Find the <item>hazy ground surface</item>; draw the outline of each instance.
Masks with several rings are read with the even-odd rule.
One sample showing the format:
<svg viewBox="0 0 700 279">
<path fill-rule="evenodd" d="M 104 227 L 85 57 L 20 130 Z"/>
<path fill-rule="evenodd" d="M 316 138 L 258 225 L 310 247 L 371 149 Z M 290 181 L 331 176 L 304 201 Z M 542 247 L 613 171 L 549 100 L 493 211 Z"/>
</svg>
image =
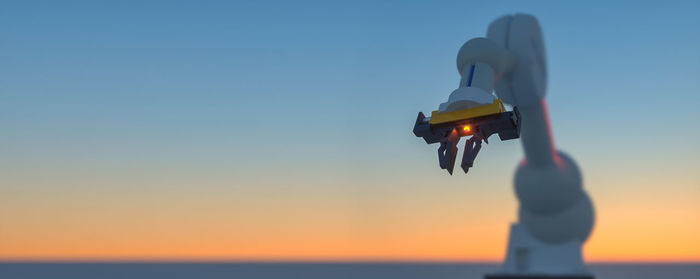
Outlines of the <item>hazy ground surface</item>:
<svg viewBox="0 0 700 279">
<path fill-rule="evenodd" d="M 495 271 L 498 266 L 494 264 L 455 263 L 286 263 L 1 263 L 0 268 L 0 279 L 33 279 L 37 278 L 74 279 L 103 278 L 107 279 L 120 278 L 147 278 L 151 279 L 166 278 L 170 279 L 183 278 L 207 278 L 266 279 L 288 278 L 311 279 L 353 279 L 357 278 L 370 279 L 404 279 L 423 278 L 430 279 L 457 278 L 461 279 L 482 278 L 484 273 Z M 592 264 L 591 269 L 598 279 L 655 279 L 659 278 L 696 279 L 700 278 L 700 263 L 695 264 Z"/>
</svg>

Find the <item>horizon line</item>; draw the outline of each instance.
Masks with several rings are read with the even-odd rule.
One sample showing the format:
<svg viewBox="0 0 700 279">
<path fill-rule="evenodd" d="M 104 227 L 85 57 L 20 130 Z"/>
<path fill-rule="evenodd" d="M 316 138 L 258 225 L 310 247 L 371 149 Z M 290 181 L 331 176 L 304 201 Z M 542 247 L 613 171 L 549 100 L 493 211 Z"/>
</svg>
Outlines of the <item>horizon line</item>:
<svg viewBox="0 0 700 279">
<path fill-rule="evenodd" d="M 224 259 L 202 258 L 89 258 L 0 258 L 0 264 L 89 264 L 93 263 L 98 264 L 102 263 L 109 264 L 501 264 L 503 260 L 485 259 L 389 259 L 385 258 L 369 259 L 353 259 L 331 258 L 323 259 L 319 258 L 309 259 Z M 633 259 L 627 260 L 624 259 L 620 260 L 588 260 L 584 262 L 587 264 L 700 264 L 700 259 Z"/>
</svg>

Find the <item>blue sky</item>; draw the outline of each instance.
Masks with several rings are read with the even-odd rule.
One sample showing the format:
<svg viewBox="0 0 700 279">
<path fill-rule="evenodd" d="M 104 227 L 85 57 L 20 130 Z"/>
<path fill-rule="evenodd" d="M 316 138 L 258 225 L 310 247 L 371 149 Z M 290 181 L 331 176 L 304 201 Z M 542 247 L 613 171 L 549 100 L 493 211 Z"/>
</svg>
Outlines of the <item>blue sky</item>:
<svg viewBox="0 0 700 279">
<path fill-rule="evenodd" d="M 420 3 L 387 2 L 379 4 L 368 2 L 305 3 L 269 2 L 152 2 L 146 3 L 8 2 L 2 15 L 2 50 L 3 124 L 12 130 L 35 139 L 10 136 L 8 144 L 37 143 L 30 153 L 68 151 L 80 154 L 82 143 L 111 144 L 98 152 L 124 154 L 121 149 L 180 149 L 198 148 L 198 152 L 241 152 L 255 160 L 287 159 L 302 160 L 313 158 L 314 148 L 350 152 L 339 161 L 389 160 L 392 155 L 404 156 L 415 151 L 415 139 L 405 135 L 417 110 L 429 111 L 445 99 L 459 80 L 454 65 L 456 50 L 469 38 L 483 35 L 489 22 L 499 16 L 517 11 L 536 14 L 544 27 L 550 76 L 548 97 L 557 142 L 592 152 L 614 149 L 640 155 L 636 150 L 665 143 L 697 154 L 698 130 L 692 128 L 698 116 L 700 24 L 694 14 L 698 4 L 644 5 L 633 2 L 611 4 L 539 2 L 535 3 L 499 2 L 492 4 L 460 2 Z M 65 148 L 49 148 L 56 144 Z"/>
</svg>

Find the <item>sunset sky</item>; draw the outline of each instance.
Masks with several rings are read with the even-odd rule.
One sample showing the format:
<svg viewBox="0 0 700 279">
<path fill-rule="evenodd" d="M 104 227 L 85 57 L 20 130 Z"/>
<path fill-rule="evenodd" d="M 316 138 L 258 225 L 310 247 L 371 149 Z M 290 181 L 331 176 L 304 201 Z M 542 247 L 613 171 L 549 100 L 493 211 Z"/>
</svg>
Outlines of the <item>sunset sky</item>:
<svg viewBox="0 0 700 279">
<path fill-rule="evenodd" d="M 513 172 L 523 153 L 518 140 L 502 142 L 494 138 L 483 149 L 468 176 L 458 171 L 452 177 L 438 167 L 435 145 L 428 146 L 411 132 L 417 112 L 434 110 L 459 84 L 455 63 L 458 48 L 470 38 L 484 36 L 490 21 L 515 11 L 536 15 L 543 29 L 549 70 L 548 104 L 555 144 L 577 161 L 597 213 L 594 231 L 583 249 L 589 261 L 700 261 L 700 22 L 698 1 L 662 3 L 567 1 L 458 1 L 450 2 L 354 1 L 320 2 L 212 1 L 2 1 L 0 5 L 0 260 L 455 260 L 498 261 L 504 257 L 509 224 L 517 220 L 517 204 L 512 187 Z"/>
</svg>

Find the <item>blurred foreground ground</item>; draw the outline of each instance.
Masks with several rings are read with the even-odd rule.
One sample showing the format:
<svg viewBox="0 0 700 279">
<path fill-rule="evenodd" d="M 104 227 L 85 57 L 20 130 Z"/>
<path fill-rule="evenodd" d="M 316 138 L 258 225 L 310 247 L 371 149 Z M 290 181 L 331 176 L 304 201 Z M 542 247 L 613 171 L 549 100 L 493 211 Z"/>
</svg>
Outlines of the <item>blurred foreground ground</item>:
<svg viewBox="0 0 700 279">
<path fill-rule="evenodd" d="M 355 278 L 374 279 L 410 279 L 415 278 L 438 279 L 449 278 L 472 279 L 483 278 L 483 274 L 497 269 L 499 265 L 491 263 L 1 263 L 0 268 L 0 279 L 24 279 L 45 278 L 64 279 L 101 278 L 105 279 L 122 278 L 166 278 L 170 279 L 183 278 L 225 278 L 248 279 L 279 279 L 288 278 L 321 279 L 348 279 Z M 665 263 L 605 264 L 598 263 L 590 266 L 598 279 L 655 279 L 660 278 L 693 279 L 700 278 L 700 263 L 674 264 Z"/>
</svg>

